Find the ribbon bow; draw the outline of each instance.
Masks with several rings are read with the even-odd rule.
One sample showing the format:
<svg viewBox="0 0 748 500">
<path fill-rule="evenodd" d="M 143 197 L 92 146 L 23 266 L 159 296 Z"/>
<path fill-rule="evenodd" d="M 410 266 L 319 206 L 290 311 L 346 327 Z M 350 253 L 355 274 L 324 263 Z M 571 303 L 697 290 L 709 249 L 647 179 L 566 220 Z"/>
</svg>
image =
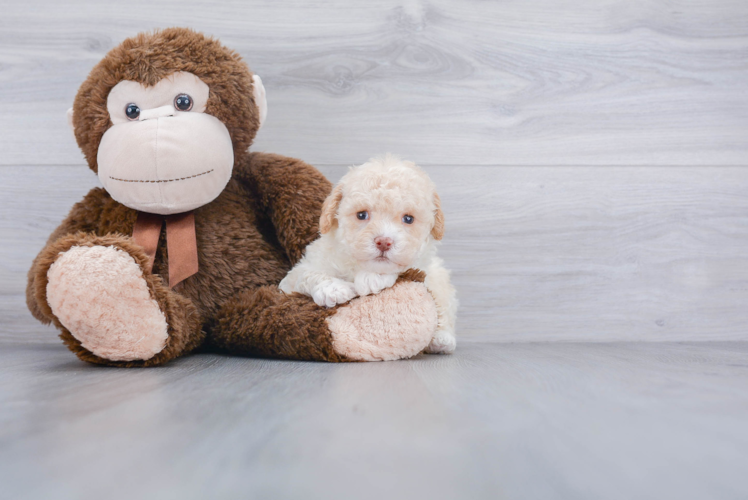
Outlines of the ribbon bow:
<svg viewBox="0 0 748 500">
<path fill-rule="evenodd" d="M 138 217 L 133 230 L 133 238 L 136 243 L 143 247 L 149 259 L 148 271 L 152 270 L 163 224 L 166 223 L 166 236 L 169 276 L 169 287 L 172 288 L 198 271 L 198 260 L 194 213 L 190 211 L 185 213 L 170 215 L 161 215 L 142 212 L 138 212 Z"/>
</svg>

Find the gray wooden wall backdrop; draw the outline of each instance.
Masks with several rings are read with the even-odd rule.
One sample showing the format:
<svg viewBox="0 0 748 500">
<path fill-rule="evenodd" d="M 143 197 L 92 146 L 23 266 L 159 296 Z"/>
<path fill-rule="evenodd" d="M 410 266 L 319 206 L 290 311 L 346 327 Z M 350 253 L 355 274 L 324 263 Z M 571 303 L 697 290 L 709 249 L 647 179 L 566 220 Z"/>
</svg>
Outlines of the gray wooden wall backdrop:
<svg viewBox="0 0 748 500">
<path fill-rule="evenodd" d="M 65 121 L 65 112 L 88 71 L 113 45 L 141 30 L 184 24 L 216 36 L 242 54 L 266 83 L 270 115 L 253 148 L 299 157 L 315 165 L 335 181 L 347 166 L 391 150 L 427 167 L 441 191 L 449 224 L 442 250 L 462 299 L 458 333 L 465 338 L 504 341 L 567 341 L 748 339 L 748 20 L 746 0 L 656 1 L 652 0 L 372 1 L 116 1 L 0 1 L 0 338 L 5 342 L 57 342 L 53 330 L 36 324 L 25 310 L 23 292 L 28 264 L 67 209 L 98 181 L 86 168 Z"/>
</svg>

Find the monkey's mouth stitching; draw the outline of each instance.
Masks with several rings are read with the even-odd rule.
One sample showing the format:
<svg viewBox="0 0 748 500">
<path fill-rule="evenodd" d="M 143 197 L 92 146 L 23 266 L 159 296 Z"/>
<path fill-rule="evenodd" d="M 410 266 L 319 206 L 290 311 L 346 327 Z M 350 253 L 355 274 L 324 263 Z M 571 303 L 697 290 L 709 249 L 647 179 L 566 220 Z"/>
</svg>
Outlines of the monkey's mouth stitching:
<svg viewBox="0 0 748 500">
<path fill-rule="evenodd" d="M 193 178 L 208 174 L 214 171 L 212 168 L 211 170 L 190 176 L 179 178 L 163 180 L 132 180 L 116 178 L 110 176 L 110 179 L 123 182 L 138 183 L 163 183 L 179 181 Z"/>
</svg>

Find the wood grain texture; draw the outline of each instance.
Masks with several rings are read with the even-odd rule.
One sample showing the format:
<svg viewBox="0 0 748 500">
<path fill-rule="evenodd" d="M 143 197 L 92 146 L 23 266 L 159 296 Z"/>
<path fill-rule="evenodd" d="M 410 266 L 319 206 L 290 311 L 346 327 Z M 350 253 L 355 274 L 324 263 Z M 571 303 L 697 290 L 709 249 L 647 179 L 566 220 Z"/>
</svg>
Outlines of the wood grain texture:
<svg viewBox="0 0 748 500">
<path fill-rule="evenodd" d="M 748 340 L 748 169 L 737 167 L 471 167 L 424 166 L 438 187 L 446 214 L 447 232 L 440 251 L 452 273 L 461 303 L 458 319 L 459 337 L 497 341 Z M 0 208 L 0 291 L 1 339 L 7 342 L 58 342 L 52 329 L 38 325 L 24 308 L 23 293 L 28 265 L 70 207 L 98 182 L 86 167 L 0 167 L 0 181 L 6 197 Z M 334 182 L 342 176 L 346 168 L 325 166 L 320 169 Z"/>
<path fill-rule="evenodd" d="M 15 499 L 171 498 L 445 499 L 541 498 L 546 499 L 746 499 L 745 466 L 748 459 L 748 387 L 744 382 L 748 359 L 747 343 L 531 344 L 464 343 L 453 356 L 423 356 L 409 361 L 344 365 L 260 360 L 198 354 L 155 369 L 109 369 L 82 364 L 62 346 L 4 346 L 0 351 L 0 497 Z"/>
<path fill-rule="evenodd" d="M 241 53 L 266 82 L 270 109 L 268 123 L 258 138 L 256 148 L 302 158 L 315 164 L 358 164 L 371 155 L 392 151 L 431 165 L 745 165 L 748 151 L 748 101 L 744 90 L 748 75 L 748 2 L 741 0 L 697 0 L 501 1 L 417 0 L 282 2 L 268 0 L 216 2 L 185 0 L 179 2 L 76 0 L 61 2 L 32 0 L 3 3 L 0 33 L 0 165 L 77 165 L 83 161 L 65 124 L 65 112 L 90 68 L 115 44 L 142 30 L 184 24 L 214 35 Z"/>
</svg>

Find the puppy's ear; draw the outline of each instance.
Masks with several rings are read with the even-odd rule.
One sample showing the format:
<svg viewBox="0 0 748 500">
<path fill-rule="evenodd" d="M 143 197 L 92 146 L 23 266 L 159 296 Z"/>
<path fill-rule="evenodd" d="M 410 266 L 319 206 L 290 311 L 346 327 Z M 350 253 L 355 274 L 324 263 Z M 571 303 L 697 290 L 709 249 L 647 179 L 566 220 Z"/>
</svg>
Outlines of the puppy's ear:
<svg viewBox="0 0 748 500">
<path fill-rule="evenodd" d="M 442 211 L 440 198 L 438 194 L 434 193 L 435 214 L 435 220 L 434 225 L 431 231 L 432 236 L 437 240 L 442 240 L 444 233 L 444 229 L 445 223 L 443 211 Z"/>
<path fill-rule="evenodd" d="M 330 231 L 335 223 L 335 219 L 338 208 L 343 196 L 343 192 L 342 185 L 339 184 L 326 199 L 323 204 L 320 218 L 319 229 L 321 234 L 324 234 Z"/>
</svg>

